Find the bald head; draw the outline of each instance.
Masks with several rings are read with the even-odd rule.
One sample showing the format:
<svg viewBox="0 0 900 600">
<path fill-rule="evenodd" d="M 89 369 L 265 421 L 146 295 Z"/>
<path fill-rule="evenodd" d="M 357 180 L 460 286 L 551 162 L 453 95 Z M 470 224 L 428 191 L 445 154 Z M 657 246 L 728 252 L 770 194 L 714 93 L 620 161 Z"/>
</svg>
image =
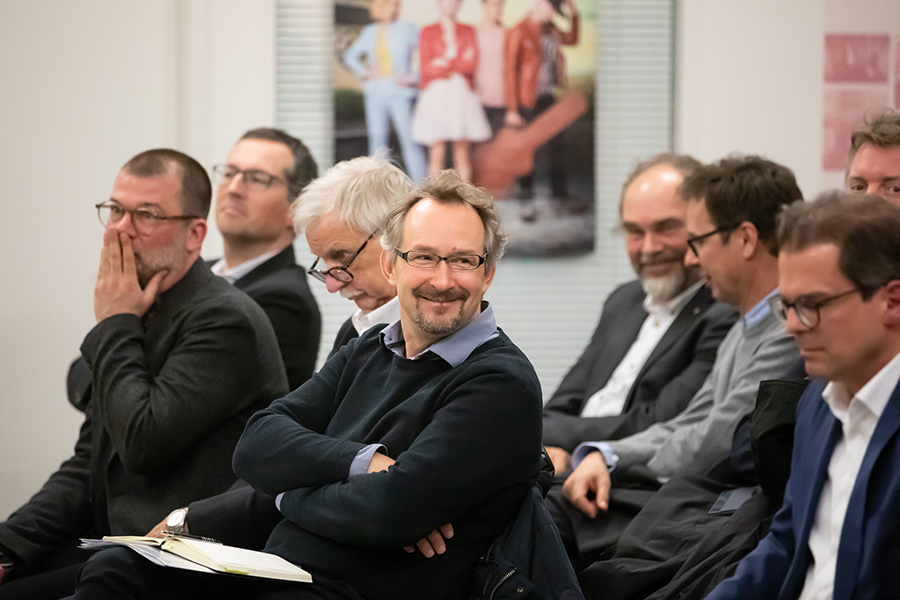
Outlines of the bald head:
<svg viewBox="0 0 900 600">
<path fill-rule="evenodd" d="M 633 178 L 623 192 L 620 208 L 621 226 L 625 233 L 627 253 L 634 269 L 641 280 L 645 290 L 654 303 L 663 303 L 671 299 L 698 280 L 697 271 L 684 267 L 684 256 L 687 249 L 687 231 L 685 225 L 686 204 L 681 197 L 678 190 L 684 180 L 684 175 L 679 169 L 669 163 L 662 163 L 648 168 Z"/>
</svg>

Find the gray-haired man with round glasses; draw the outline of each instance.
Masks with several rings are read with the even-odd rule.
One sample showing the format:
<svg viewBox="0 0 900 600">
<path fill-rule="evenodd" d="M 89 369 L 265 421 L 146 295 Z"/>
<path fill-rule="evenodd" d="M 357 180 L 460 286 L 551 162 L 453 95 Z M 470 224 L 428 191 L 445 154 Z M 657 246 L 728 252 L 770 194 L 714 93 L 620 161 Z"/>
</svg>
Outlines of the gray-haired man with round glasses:
<svg viewBox="0 0 900 600">
<path fill-rule="evenodd" d="M 382 272 L 379 260 L 381 249 L 375 238 L 381 233 L 382 222 L 393 201 L 413 189 L 413 183 L 405 173 L 382 156 L 357 158 L 339 163 L 309 185 L 300 196 L 294 207 L 294 225 L 297 233 L 304 232 L 311 251 L 317 258 L 307 273 L 326 285 L 328 293 L 337 293 L 355 303 L 359 309 L 342 325 L 337 335 L 332 352 L 373 325 L 392 322 L 399 318 L 399 304 L 396 298 L 396 289 Z"/>
</svg>

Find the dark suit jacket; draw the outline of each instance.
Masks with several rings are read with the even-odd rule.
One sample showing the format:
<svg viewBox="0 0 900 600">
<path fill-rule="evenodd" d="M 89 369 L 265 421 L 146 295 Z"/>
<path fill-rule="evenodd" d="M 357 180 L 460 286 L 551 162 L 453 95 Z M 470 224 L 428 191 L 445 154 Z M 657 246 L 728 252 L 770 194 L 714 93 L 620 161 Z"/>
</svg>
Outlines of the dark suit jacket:
<svg viewBox="0 0 900 600">
<path fill-rule="evenodd" d="M 810 383 L 799 404 L 791 470 L 782 507 L 775 516 L 769 533 L 751 553 L 742 560 L 733 578 L 722 582 L 707 599 L 749 598 L 796 599 L 801 592 L 811 557 L 808 548 L 809 535 L 813 526 L 834 448 L 842 435 L 841 426 L 821 396 L 826 383 L 820 380 Z M 894 390 L 876 427 L 855 480 L 839 542 L 833 599 L 838 600 L 900 598 L 900 578 L 895 576 L 900 561 L 900 457 L 900 384 Z"/>
<path fill-rule="evenodd" d="M 231 467 L 231 454 L 249 416 L 288 390 L 273 330 L 261 309 L 244 294 L 213 274 L 199 258 L 182 280 L 162 295 L 149 317 L 120 314 L 102 320 L 86 337 L 80 349 L 91 374 L 91 396 L 73 457 L 66 461 L 35 496 L 0 525 L 0 547 L 13 553 L 25 565 L 79 537 L 146 533 L 174 508 L 226 490 L 236 479 Z"/>
<path fill-rule="evenodd" d="M 649 357 L 629 392 L 622 414 L 610 417 L 585 418 L 579 417 L 588 399 L 605 385 L 634 342 L 647 315 L 642 304 L 646 295 L 637 280 L 618 287 L 607 299 L 592 340 L 545 406 L 543 424 L 543 443 L 548 446 L 558 446 L 570 452 L 583 441 L 614 440 L 642 431 L 652 424 L 670 419 L 683 410 L 711 371 L 719 345 L 737 318 L 737 314 L 730 308 L 713 300 L 707 288 L 701 288 L 678 315 Z"/>
<path fill-rule="evenodd" d="M 318 306 L 308 286 L 305 269 L 297 265 L 293 245 L 288 245 L 285 249 L 254 269 L 234 283 L 235 287 L 245 292 L 259 304 L 268 317 L 275 331 L 291 390 L 308 380 L 315 368 L 321 333 L 321 318 Z"/>
</svg>

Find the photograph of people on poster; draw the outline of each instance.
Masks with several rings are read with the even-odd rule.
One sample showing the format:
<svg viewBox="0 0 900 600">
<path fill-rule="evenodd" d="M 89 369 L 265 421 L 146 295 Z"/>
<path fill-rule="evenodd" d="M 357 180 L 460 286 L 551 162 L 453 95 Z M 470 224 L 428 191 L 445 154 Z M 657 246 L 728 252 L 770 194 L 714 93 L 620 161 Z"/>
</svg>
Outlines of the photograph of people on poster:
<svg viewBox="0 0 900 600">
<path fill-rule="evenodd" d="M 537 257 L 579 254 L 592 251 L 594 244 L 594 114 L 596 13 L 590 0 L 336 0 L 334 69 L 335 161 L 367 154 L 386 153 L 416 181 L 444 168 L 455 168 L 461 176 L 487 189 L 496 199 L 510 237 L 508 255 Z"/>
</svg>

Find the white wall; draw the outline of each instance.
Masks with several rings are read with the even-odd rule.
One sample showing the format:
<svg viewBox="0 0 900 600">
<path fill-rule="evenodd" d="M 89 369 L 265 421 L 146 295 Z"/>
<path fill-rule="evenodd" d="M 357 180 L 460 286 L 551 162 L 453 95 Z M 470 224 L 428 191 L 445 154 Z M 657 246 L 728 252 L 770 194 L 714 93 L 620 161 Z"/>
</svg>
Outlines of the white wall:
<svg viewBox="0 0 900 600">
<path fill-rule="evenodd" d="M 761 154 L 792 169 L 804 194 L 810 198 L 822 188 L 823 61 L 825 0 L 680 0 L 679 5 L 679 37 L 676 85 L 676 149 L 693 154 L 706 162 L 733 152 Z"/>
<path fill-rule="evenodd" d="M 93 322 L 92 292 L 101 234 L 92 205 L 106 198 L 118 168 L 131 155 L 147 148 L 168 144 L 192 154 L 206 166 L 223 159 L 235 138 L 245 129 L 274 122 L 274 8 L 272 0 L 0 0 L 0 190 L 0 280 L 6 285 L 0 307 L 0 519 L 25 500 L 70 453 L 81 417 L 65 403 L 65 370 Z M 821 185 L 822 60 L 824 0 L 771 1 L 683 0 L 680 5 L 676 147 L 709 161 L 732 151 L 760 152 L 793 168 L 805 193 L 813 194 Z M 511 269 L 507 285 L 522 285 L 522 298 L 528 297 L 527 273 L 516 279 Z M 217 255 L 222 245 L 213 231 L 203 254 Z M 558 343 L 552 322 L 541 320 L 549 343 Z M 591 322 L 563 335 L 588 337 Z M 579 281 L 559 280 L 579 294 Z M 564 269 L 563 260 L 539 268 Z"/>
<path fill-rule="evenodd" d="M 1 0 L 0 5 L 0 225 L 0 276 L 5 292 L 0 298 L 0 520 L 26 500 L 71 452 L 82 417 L 66 403 L 65 373 L 85 334 L 94 325 L 92 296 L 102 232 L 93 205 L 108 198 L 116 172 L 129 157 L 150 147 L 169 146 L 186 151 L 206 165 L 224 159 L 235 138 L 247 128 L 274 122 L 274 4 L 268 1 L 210 0 Z M 214 231 L 204 249 L 207 256 L 220 252 L 221 241 Z"/>
</svg>

